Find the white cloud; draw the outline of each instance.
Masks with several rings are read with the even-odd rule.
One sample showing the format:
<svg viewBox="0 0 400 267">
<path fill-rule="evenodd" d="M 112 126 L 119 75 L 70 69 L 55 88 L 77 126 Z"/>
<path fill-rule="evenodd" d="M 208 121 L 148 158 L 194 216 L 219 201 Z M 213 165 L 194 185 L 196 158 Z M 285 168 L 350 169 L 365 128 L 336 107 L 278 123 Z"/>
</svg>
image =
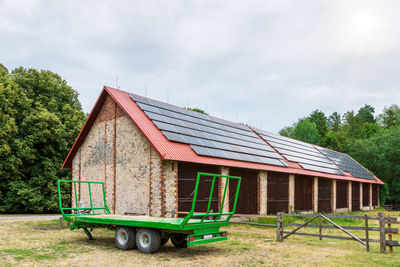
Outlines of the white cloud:
<svg viewBox="0 0 400 267">
<path fill-rule="evenodd" d="M 376 107 L 377 112 L 391 104 L 400 102 L 399 86 L 399 4 L 395 1 L 361 1 L 310 1 L 306 2 L 290 1 L 217 1 L 8 1 L 0 1 L 0 41 L 1 62 L 10 69 L 19 66 L 49 69 L 58 73 L 78 91 L 85 111 L 90 111 L 103 85 L 115 86 L 117 73 L 121 89 L 144 95 L 146 83 L 148 96 L 166 101 L 183 106 L 189 105 L 207 109 L 209 113 L 235 121 L 251 122 L 256 126 L 275 131 L 316 109 L 329 113 L 337 111 L 342 113 L 350 109 L 357 109 L 367 103 Z"/>
</svg>

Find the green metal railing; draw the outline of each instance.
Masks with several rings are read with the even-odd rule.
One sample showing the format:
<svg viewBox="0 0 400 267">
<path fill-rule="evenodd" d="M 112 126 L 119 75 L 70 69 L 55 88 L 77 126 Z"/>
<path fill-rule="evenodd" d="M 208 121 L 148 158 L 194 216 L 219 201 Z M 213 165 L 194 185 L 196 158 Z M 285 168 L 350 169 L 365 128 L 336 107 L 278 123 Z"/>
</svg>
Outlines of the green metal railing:
<svg viewBox="0 0 400 267">
<path fill-rule="evenodd" d="M 193 199 L 192 206 L 190 211 L 181 223 L 181 227 L 187 224 L 196 224 L 203 223 L 207 217 L 212 216 L 216 217 L 205 222 L 216 222 L 229 221 L 232 216 L 234 215 L 236 208 L 239 191 L 241 181 L 241 177 L 232 176 L 226 175 L 212 174 L 208 173 L 198 172 L 197 177 L 194 193 Z M 195 213 L 195 209 L 200 180 L 202 176 L 207 177 L 212 177 L 212 181 L 210 193 L 208 201 L 207 210 L 205 213 Z M 223 195 L 221 203 L 219 212 L 210 212 L 211 205 L 214 189 L 216 178 L 220 179 L 225 178 L 225 185 L 223 191 Z M 224 208 L 227 189 L 231 180 L 237 180 L 237 184 L 236 189 L 234 203 L 231 211 L 223 212 Z M 221 216 L 228 216 L 222 220 Z M 194 217 L 197 218 L 201 217 L 201 219 L 193 219 Z"/>
<path fill-rule="evenodd" d="M 235 214 L 241 180 L 241 177 L 225 175 L 205 173 L 199 172 L 197 175 L 193 198 L 192 206 L 190 211 L 180 224 L 181 228 L 188 224 L 196 224 L 218 222 L 227 222 Z M 106 214 L 111 214 L 106 203 L 105 187 L 103 182 L 89 181 L 58 180 L 59 207 L 62 215 L 65 216 L 93 215 Z M 195 213 L 196 202 L 198 194 L 200 181 L 202 177 L 212 177 L 212 182 L 206 212 Z M 211 212 L 211 205 L 213 198 L 215 183 L 218 179 L 225 179 L 225 182 L 222 199 L 219 212 Z M 71 183 L 74 191 L 75 207 L 62 207 L 61 187 L 61 183 Z M 77 188 L 77 184 L 88 184 L 89 199 L 90 201 L 90 207 L 79 207 Z M 101 184 L 102 188 L 104 206 L 100 207 L 93 207 L 92 192 L 91 184 Z M 235 196 L 232 209 L 233 210 L 224 212 L 224 208 L 226 204 L 227 193 L 231 180 L 236 180 L 237 182 Z M 66 213 L 63 211 L 76 211 L 75 214 Z M 95 210 L 105 210 L 106 212 L 99 213 Z M 89 209 L 90 213 L 80 212 L 83 211 L 88 211 Z M 212 218 L 206 219 L 211 216 Z M 221 216 L 227 216 L 224 218 Z"/>
<path fill-rule="evenodd" d="M 62 215 L 65 216 L 74 216 L 83 214 L 88 215 L 111 214 L 107 206 L 106 202 L 105 189 L 104 182 L 88 181 L 61 180 L 58 180 L 58 187 L 59 203 L 59 207 Z M 72 208 L 62 206 L 61 187 L 61 183 L 64 183 L 62 182 L 74 184 L 73 185 L 75 202 L 75 207 L 70 207 Z M 90 201 L 90 207 L 79 207 L 76 184 L 78 183 L 83 184 L 88 184 L 89 197 Z M 93 204 L 91 188 L 91 184 L 101 184 L 102 186 L 103 200 L 104 206 L 100 207 L 93 207 Z M 64 211 L 77 211 L 77 213 L 73 214 L 65 214 Z M 90 209 L 91 213 L 81 213 L 81 209 L 86 211 Z M 104 210 L 107 212 L 96 212 L 96 210 Z"/>
</svg>

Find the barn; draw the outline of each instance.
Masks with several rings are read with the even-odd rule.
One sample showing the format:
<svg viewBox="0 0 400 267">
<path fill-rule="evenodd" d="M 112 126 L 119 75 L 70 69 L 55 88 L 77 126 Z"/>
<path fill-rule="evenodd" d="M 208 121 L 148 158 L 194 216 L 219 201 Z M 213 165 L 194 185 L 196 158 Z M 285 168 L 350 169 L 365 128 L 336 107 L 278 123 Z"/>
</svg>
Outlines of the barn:
<svg viewBox="0 0 400 267">
<path fill-rule="evenodd" d="M 143 214 L 153 216 L 177 216 L 189 211 L 197 172 L 215 173 L 242 177 L 236 213 L 255 215 L 273 214 L 280 211 L 291 212 L 342 212 L 373 209 L 379 205 L 379 186 L 382 182 L 348 155 L 244 125 L 227 121 L 141 96 L 105 86 L 97 100 L 80 133 L 62 165 L 62 169 L 72 169 L 72 180 L 103 181 L 105 185 L 106 199 L 111 212 L 117 214 Z M 78 183 L 76 197 L 72 189 L 72 203 L 83 206 L 88 205 L 88 188 Z M 205 180 L 201 185 L 198 197 L 199 210 L 207 203 L 210 181 Z M 221 203 L 224 180 L 213 190 L 212 209 L 217 211 Z M 233 189 L 235 184 L 229 185 L 223 210 L 232 208 Z M 98 189 L 92 193 L 94 202 L 103 202 Z"/>
</svg>

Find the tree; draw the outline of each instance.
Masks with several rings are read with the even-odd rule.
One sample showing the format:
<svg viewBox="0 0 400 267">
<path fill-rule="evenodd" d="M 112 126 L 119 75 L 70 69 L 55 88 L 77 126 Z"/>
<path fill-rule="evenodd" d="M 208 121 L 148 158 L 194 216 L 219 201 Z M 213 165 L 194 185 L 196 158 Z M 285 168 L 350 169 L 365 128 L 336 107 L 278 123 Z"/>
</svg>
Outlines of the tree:
<svg viewBox="0 0 400 267">
<path fill-rule="evenodd" d="M 333 132 L 335 131 L 329 131 L 324 138 L 325 146 L 327 148 L 342 152 L 347 152 L 348 139 L 347 138 L 343 131 L 339 131 Z"/>
<path fill-rule="evenodd" d="M 309 116 L 310 121 L 315 123 L 317 129 L 320 136 L 320 137 L 324 137 L 328 131 L 328 120 L 324 113 L 322 111 L 318 110 L 314 110 Z"/>
<path fill-rule="evenodd" d="M 8 70 L 4 65 L 0 63 L 0 73 L 4 73 L 2 74 L 8 73 Z"/>
<path fill-rule="evenodd" d="M 23 164 L 23 159 L 29 159 L 31 155 L 26 140 L 16 137 L 18 133 L 18 124 L 28 113 L 29 106 L 31 101 L 26 96 L 14 81 L 9 78 L 9 73 L 4 67 L 0 72 L 0 154 L 0 212 L 1 210 L 1 205 L 4 204 L 4 195 L 7 191 L 8 185 L 9 182 L 18 180 L 22 176 Z"/>
<path fill-rule="evenodd" d="M 343 129 L 346 133 L 348 137 L 353 138 L 359 138 L 360 134 L 361 122 L 359 117 L 357 116 L 356 115 L 354 111 L 353 110 L 345 113 L 343 117 L 344 118 Z"/>
<path fill-rule="evenodd" d="M 400 126 L 392 127 L 388 129 L 382 129 L 373 136 L 367 139 L 360 139 L 351 144 L 350 151 L 350 155 L 351 155 L 364 166 L 373 172 L 376 176 L 380 178 L 387 184 L 389 192 L 388 200 L 395 203 L 400 203 L 400 166 L 398 163 L 400 156 Z"/>
<path fill-rule="evenodd" d="M 296 126 L 296 124 L 291 125 L 293 126 L 287 126 L 283 128 L 279 131 L 279 134 L 282 136 L 291 137 L 292 134 L 294 129 Z"/>
<path fill-rule="evenodd" d="M 318 132 L 317 125 L 313 122 L 312 122 L 310 118 L 303 118 L 305 119 L 300 119 L 297 123 L 290 137 L 294 138 L 295 139 L 314 144 L 319 144 L 321 138 Z"/>
<path fill-rule="evenodd" d="M 0 187 L 0 211 L 12 213 L 37 212 L 53 212 L 58 209 L 57 180 L 61 178 L 70 178 L 70 171 L 59 170 L 61 165 L 83 124 L 85 117 L 78 99 L 78 94 L 58 75 L 49 71 L 40 71 L 33 69 L 25 69 L 21 67 L 14 70 L 10 73 L 3 71 L 0 80 L 0 106 L 2 110 L 0 121 L 1 133 L 5 133 L 4 141 L 5 145 L 0 144 L 0 173 L 3 180 Z M 64 188 L 69 193 L 70 189 Z M 8 124 L 2 122 L 7 120 Z"/>
<path fill-rule="evenodd" d="M 389 128 L 393 126 L 400 126 L 400 108 L 398 105 L 394 104 L 389 107 L 390 108 L 385 107 L 383 111 L 383 113 L 378 116 L 378 119 L 382 126 L 386 128 Z"/>
<path fill-rule="evenodd" d="M 194 107 L 196 108 L 185 107 L 185 109 L 197 112 L 202 114 L 209 115 L 208 113 L 207 113 L 203 110 L 199 108 Z"/>
<path fill-rule="evenodd" d="M 361 122 L 365 123 L 366 122 L 371 123 L 375 123 L 376 121 L 374 117 L 375 108 L 369 105 L 365 104 L 364 107 L 360 108 L 357 115 L 358 115 L 361 121 Z"/>
<path fill-rule="evenodd" d="M 338 132 L 341 128 L 341 124 L 342 124 L 341 120 L 341 116 L 340 113 L 336 112 L 334 112 L 329 116 L 328 121 L 328 125 L 333 132 Z"/>
</svg>

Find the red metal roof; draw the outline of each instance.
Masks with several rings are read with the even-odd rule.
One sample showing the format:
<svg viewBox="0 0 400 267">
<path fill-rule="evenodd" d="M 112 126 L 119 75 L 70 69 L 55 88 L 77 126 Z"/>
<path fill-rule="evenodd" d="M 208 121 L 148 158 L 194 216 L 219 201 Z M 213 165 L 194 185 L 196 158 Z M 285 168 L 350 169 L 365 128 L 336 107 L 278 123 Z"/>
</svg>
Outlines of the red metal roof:
<svg viewBox="0 0 400 267">
<path fill-rule="evenodd" d="M 105 100 L 107 93 L 112 98 L 127 115 L 147 139 L 163 160 L 170 160 L 222 166 L 243 168 L 263 170 L 281 172 L 293 174 L 305 175 L 335 179 L 361 182 L 368 183 L 373 183 L 384 184 L 376 176 L 377 182 L 370 180 L 357 178 L 352 176 L 347 172 L 345 176 L 306 170 L 302 168 L 298 164 L 286 161 L 289 167 L 282 167 L 256 163 L 225 159 L 198 155 L 191 149 L 190 145 L 169 141 L 140 108 L 130 97 L 128 92 L 105 86 L 104 87 L 98 99 L 82 129 L 70 151 L 61 168 L 70 169 L 72 166 L 72 161 L 80 146 L 84 140 L 95 120 Z"/>
</svg>

